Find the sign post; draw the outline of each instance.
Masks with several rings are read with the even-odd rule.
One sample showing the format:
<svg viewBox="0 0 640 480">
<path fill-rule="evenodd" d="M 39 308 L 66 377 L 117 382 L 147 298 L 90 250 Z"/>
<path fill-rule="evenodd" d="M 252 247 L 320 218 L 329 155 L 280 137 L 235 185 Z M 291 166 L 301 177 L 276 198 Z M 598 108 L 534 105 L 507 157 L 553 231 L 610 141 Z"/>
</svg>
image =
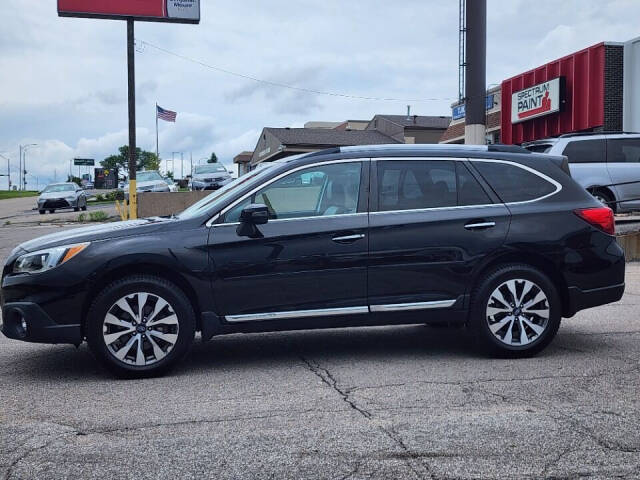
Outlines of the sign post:
<svg viewBox="0 0 640 480">
<path fill-rule="evenodd" d="M 130 0 L 58 0 L 58 15 L 62 17 L 73 17 L 127 20 L 127 55 L 128 91 L 129 149 L 129 207 L 128 218 L 135 219 L 137 215 L 136 171 L 137 162 L 136 153 L 135 80 L 134 21 L 146 21 L 199 24 L 200 20 L 200 0 L 138 0 L 134 2 Z"/>
</svg>

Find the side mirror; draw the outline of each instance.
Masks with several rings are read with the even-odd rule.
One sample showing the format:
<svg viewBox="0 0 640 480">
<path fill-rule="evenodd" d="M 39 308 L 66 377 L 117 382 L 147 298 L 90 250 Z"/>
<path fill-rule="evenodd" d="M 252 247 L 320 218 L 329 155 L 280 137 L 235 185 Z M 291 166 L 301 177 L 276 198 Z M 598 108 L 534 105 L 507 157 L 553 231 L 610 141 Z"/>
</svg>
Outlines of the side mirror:
<svg viewBox="0 0 640 480">
<path fill-rule="evenodd" d="M 263 204 L 250 204 L 241 211 L 240 218 L 240 223 L 250 223 L 255 225 L 267 224 L 269 216 L 269 211 L 267 206 Z"/>
<path fill-rule="evenodd" d="M 267 206 L 263 204 L 251 204 L 243 209 L 240 215 L 240 223 L 237 228 L 236 231 L 239 236 L 245 236 L 251 238 L 262 238 L 262 235 L 256 226 L 268 223 L 269 211 Z"/>
</svg>

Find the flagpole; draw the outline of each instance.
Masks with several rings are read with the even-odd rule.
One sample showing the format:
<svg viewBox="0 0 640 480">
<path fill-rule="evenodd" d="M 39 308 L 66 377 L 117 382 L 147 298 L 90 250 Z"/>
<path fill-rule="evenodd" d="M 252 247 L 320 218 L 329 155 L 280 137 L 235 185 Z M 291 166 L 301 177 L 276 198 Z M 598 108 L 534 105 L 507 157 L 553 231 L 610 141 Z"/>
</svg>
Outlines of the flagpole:
<svg viewBox="0 0 640 480">
<path fill-rule="evenodd" d="M 159 151 L 159 145 L 158 126 L 158 105 L 156 101 L 156 109 L 155 113 L 156 121 L 156 152 L 158 161 L 160 162 Z"/>
</svg>

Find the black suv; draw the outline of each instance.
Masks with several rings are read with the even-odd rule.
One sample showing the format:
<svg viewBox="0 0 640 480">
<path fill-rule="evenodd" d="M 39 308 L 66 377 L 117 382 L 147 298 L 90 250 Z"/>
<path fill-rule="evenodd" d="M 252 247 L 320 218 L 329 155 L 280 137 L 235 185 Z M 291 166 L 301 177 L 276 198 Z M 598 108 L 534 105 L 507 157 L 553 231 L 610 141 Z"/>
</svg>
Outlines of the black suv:
<svg viewBox="0 0 640 480">
<path fill-rule="evenodd" d="M 98 359 L 119 375 L 140 376 L 162 373 L 186 354 L 197 330 L 205 341 L 215 335 L 244 332 L 417 323 L 466 324 L 480 345 L 496 355 L 527 356 L 541 351 L 555 336 L 562 317 L 572 317 L 578 310 L 620 300 L 624 290 L 624 253 L 615 240 L 613 213 L 592 197 L 569 176 L 566 158 L 532 153 L 518 147 L 496 145 L 487 147 L 389 145 L 337 148 L 282 160 L 259 168 L 216 191 L 175 217 L 144 219 L 61 232 L 24 243 L 11 252 L 2 275 L 3 333 L 10 338 L 36 342 L 80 344 L 85 339 Z"/>
</svg>

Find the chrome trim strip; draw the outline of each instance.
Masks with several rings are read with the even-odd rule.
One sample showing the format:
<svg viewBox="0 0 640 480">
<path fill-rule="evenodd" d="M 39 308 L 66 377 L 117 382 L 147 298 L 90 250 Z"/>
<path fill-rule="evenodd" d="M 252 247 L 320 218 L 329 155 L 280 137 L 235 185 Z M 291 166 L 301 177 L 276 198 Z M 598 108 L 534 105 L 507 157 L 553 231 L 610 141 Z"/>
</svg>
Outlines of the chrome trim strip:
<svg viewBox="0 0 640 480">
<path fill-rule="evenodd" d="M 370 215 L 393 214 L 434 211 L 447 210 L 467 209 L 474 208 L 499 207 L 502 207 L 506 204 L 500 203 L 496 203 L 494 204 L 470 205 L 457 206 L 439 207 L 435 207 L 416 209 L 395 210 L 381 211 L 370 212 Z"/>
<path fill-rule="evenodd" d="M 358 213 L 343 214 L 333 215 L 320 216 L 304 217 L 286 218 L 280 219 L 270 219 L 267 223 L 281 222 L 285 222 L 299 220 L 329 219 L 336 218 L 345 218 L 359 216 L 366 216 L 369 214 L 365 212 L 360 212 Z M 213 227 L 240 225 L 240 222 L 231 222 L 233 223 L 212 224 L 207 226 Z M 219 215 L 217 215 L 208 222 L 213 222 L 217 219 Z"/>
<path fill-rule="evenodd" d="M 331 316 L 368 313 L 370 309 L 366 306 L 358 306 L 354 307 L 334 308 L 323 309 L 305 310 L 261 313 L 234 315 L 226 315 L 225 320 L 233 323 L 253 321 L 278 320 L 286 319 L 315 317 L 324 316 Z"/>
<path fill-rule="evenodd" d="M 493 227 L 497 224 L 494 222 L 480 222 L 482 223 L 468 224 L 463 227 L 466 229 L 486 228 L 491 227 Z"/>
<path fill-rule="evenodd" d="M 240 198 L 228 205 L 205 224 L 208 226 L 212 226 L 212 222 L 243 201 L 261 189 L 282 178 L 297 171 L 322 165 L 328 165 L 344 163 L 353 163 L 366 162 L 370 160 L 369 158 L 353 158 L 355 159 L 332 160 L 313 163 L 300 166 L 286 171 L 280 174 L 264 183 L 261 184 Z M 300 217 L 303 218 L 317 218 L 315 217 Z M 231 225 L 229 224 L 219 224 L 222 225 Z M 327 217 L 319 217 L 323 219 Z M 360 212 L 365 214 L 367 212 Z"/>
<path fill-rule="evenodd" d="M 365 238 L 365 234 L 353 234 L 355 235 L 350 235 L 337 237 L 333 237 L 332 240 L 337 242 L 341 241 L 356 240 L 360 239 Z"/>
<path fill-rule="evenodd" d="M 457 300 L 443 300 L 441 301 L 420 302 L 396 304 L 374 305 L 370 305 L 370 311 L 373 312 L 407 311 L 429 309 L 446 308 L 453 306 Z"/>
</svg>

